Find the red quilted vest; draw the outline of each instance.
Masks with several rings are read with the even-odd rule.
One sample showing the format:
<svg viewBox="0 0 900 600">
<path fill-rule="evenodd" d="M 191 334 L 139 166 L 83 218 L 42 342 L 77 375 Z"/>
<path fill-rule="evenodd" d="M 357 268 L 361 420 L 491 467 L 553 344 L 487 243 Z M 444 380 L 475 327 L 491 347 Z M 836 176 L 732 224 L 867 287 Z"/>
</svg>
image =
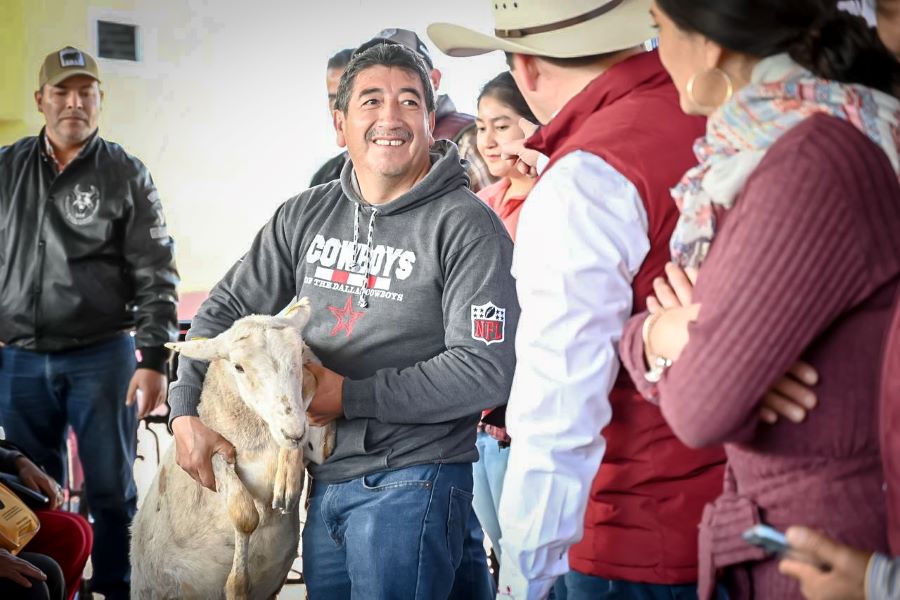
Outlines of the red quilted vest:
<svg viewBox="0 0 900 600">
<path fill-rule="evenodd" d="M 611 393 L 612 421 L 603 431 L 608 447 L 592 486 L 584 522 L 584 538 L 569 550 L 570 568 L 582 573 L 610 579 L 662 584 L 676 584 L 697 581 L 697 528 L 704 505 L 717 497 L 722 489 L 724 453 L 720 448 L 697 450 L 689 449 L 674 436 L 657 407 L 641 397 L 623 368 Z M 550 123 L 529 140 L 528 145 L 551 157 L 549 165 L 569 153 L 580 150 L 599 156 L 629 180 L 639 192 L 648 216 L 651 249 L 633 282 L 634 313 L 643 311 L 655 277 L 661 275 L 670 256 L 668 242 L 679 213 L 668 191 L 695 162 L 691 143 L 704 133 L 704 119 L 686 116 L 679 107 L 678 94 L 654 52 L 636 55 L 608 69 L 568 103 Z"/>
</svg>

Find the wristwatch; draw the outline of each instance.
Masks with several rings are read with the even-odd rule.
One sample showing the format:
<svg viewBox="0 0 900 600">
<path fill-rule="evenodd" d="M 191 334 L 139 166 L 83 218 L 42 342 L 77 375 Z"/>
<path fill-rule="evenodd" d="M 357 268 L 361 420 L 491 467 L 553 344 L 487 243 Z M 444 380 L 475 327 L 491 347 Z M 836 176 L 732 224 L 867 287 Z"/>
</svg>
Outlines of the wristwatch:
<svg viewBox="0 0 900 600">
<path fill-rule="evenodd" d="M 644 373 L 645 380 L 651 383 L 658 383 L 660 380 L 665 370 L 673 364 L 672 360 L 661 356 L 656 356 L 654 359 L 650 369 Z"/>
</svg>

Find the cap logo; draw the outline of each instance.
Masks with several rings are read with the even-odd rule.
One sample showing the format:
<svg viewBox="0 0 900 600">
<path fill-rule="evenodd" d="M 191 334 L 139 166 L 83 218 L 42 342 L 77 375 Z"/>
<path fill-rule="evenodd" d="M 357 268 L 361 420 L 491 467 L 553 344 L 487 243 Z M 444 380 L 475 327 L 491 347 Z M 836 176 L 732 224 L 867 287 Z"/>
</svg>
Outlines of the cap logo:
<svg viewBox="0 0 900 600">
<path fill-rule="evenodd" d="M 390 38 L 397 34 L 398 30 L 395 28 L 388 28 L 382 30 L 376 37 Z"/>
<path fill-rule="evenodd" d="M 85 67 L 86 65 L 84 55 L 79 51 L 73 48 L 67 48 L 59 51 L 60 66 L 63 68 L 74 67 Z"/>
</svg>

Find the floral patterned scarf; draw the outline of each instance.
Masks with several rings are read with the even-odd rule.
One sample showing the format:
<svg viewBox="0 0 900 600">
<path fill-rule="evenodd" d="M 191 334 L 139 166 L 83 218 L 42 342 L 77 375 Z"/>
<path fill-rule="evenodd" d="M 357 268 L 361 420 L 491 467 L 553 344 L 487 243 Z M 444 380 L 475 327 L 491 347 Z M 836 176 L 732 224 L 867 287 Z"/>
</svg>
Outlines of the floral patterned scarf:
<svg viewBox="0 0 900 600">
<path fill-rule="evenodd" d="M 762 59 L 754 69 L 751 81 L 709 118 L 706 135 L 695 142 L 694 151 L 700 164 L 688 171 L 671 193 L 681 213 L 670 243 L 673 261 L 684 267 L 698 267 L 706 257 L 717 229 L 714 207 L 730 210 L 749 176 L 759 164 L 768 148 L 793 127 L 812 115 L 826 114 L 848 121 L 883 150 L 900 177 L 900 101 L 889 95 L 857 84 L 847 84 L 819 78 L 793 61 L 786 53 Z"/>
</svg>

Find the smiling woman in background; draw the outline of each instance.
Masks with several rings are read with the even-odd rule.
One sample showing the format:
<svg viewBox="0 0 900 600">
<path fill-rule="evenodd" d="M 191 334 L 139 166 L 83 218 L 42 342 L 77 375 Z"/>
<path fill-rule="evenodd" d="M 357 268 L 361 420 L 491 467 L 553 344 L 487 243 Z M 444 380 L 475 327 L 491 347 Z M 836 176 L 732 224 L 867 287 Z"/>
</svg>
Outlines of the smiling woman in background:
<svg viewBox="0 0 900 600">
<path fill-rule="evenodd" d="M 535 124 L 536 119 L 518 89 L 510 73 L 503 72 L 485 84 L 478 97 L 477 134 L 477 149 L 483 158 L 492 176 L 500 180 L 478 192 L 478 196 L 494 210 L 504 223 L 511 237 L 515 240 L 520 210 L 535 181 L 515 168 L 515 160 L 501 158 L 503 145 L 527 137 L 518 122 L 523 118 Z M 501 554 L 500 545 L 501 533 L 497 514 L 500 501 L 508 457 L 510 440 L 505 428 L 505 405 L 485 412 L 479 425 L 476 443 L 480 458 L 474 465 L 473 507 L 491 542 L 495 555 L 499 561 Z"/>
</svg>

